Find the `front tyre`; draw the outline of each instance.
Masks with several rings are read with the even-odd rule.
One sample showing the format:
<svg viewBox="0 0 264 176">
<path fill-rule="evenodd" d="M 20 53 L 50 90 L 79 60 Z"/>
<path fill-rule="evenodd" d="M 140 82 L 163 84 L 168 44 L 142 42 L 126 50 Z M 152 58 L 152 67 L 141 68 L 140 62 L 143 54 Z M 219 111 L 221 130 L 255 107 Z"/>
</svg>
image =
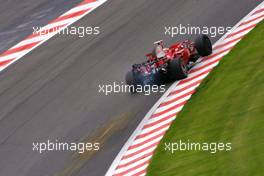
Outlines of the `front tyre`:
<svg viewBox="0 0 264 176">
<path fill-rule="evenodd" d="M 201 35 L 197 37 L 195 41 L 195 47 L 199 55 L 203 57 L 208 56 L 211 54 L 212 54 L 212 45 L 210 40 L 208 36 L 206 35 Z"/>
</svg>

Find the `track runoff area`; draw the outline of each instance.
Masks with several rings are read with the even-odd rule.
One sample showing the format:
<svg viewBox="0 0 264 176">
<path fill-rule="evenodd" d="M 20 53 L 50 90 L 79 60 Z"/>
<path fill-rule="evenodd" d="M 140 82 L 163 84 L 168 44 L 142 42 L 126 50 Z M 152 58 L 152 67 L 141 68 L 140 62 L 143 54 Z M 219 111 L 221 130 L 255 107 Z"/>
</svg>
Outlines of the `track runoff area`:
<svg viewBox="0 0 264 176">
<path fill-rule="evenodd" d="M 262 152 L 264 141 L 263 115 L 264 113 L 264 76 L 264 64 L 263 60 L 264 56 L 263 48 L 264 44 L 264 21 L 262 21 L 237 44 L 233 50 L 224 57 L 216 68 L 205 78 L 188 103 L 177 116 L 177 120 L 172 124 L 160 143 L 153 156 L 147 170 L 147 176 L 154 176 L 158 175 L 165 176 L 171 176 L 182 175 L 186 176 L 201 175 L 230 175 L 234 176 L 247 175 L 262 175 L 264 169 L 263 165 L 264 153 Z"/>
<path fill-rule="evenodd" d="M 174 83 L 152 108 L 147 114 L 123 147 L 113 162 L 105 176 L 143 176 L 147 174 L 147 168 L 154 153 L 154 151 L 178 114 L 179 113 L 203 80 L 213 69 L 226 54 L 248 33 L 261 21 L 264 19 L 264 2 L 263 2 L 253 10 L 239 22 L 226 34 L 213 45 L 213 53 L 211 56 L 199 59 L 197 64 L 190 70 L 187 78 Z"/>
<path fill-rule="evenodd" d="M 264 18 L 264 3 L 262 3 L 251 12 L 236 25 L 232 28 L 233 29 L 214 44 L 214 51 L 212 55 L 208 57 L 199 59 L 197 65 L 190 70 L 188 78 L 174 83 L 146 115 L 113 162 L 105 176 L 141 175 L 146 175 L 146 170 L 149 164 L 154 151 L 175 118 L 178 112 L 180 111 L 190 98 L 202 81 L 227 53 L 250 31 Z M 80 4 L 58 17 L 11 48 L 0 55 L 0 71 L 2 71 L 15 62 L 72 24 L 81 19 L 88 14 L 107 1 L 108 0 L 83 0 Z"/>
</svg>

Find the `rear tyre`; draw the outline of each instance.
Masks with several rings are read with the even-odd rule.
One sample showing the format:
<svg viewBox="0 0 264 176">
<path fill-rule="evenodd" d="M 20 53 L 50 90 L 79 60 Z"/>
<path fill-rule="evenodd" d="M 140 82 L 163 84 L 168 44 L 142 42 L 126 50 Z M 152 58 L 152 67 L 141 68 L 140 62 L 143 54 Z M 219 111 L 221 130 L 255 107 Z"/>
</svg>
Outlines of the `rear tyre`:
<svg viewBox="0 0 264 176">
<path fill-rule="evenodd" d="M 163 83 L 162 74 L 159 70 L 158 72 L 153 75 L 154 80 L 153 81 L 153 85 L 161 85 Z"/>
<path fill-rule="evenodd" d="M 200 35 L 200 36 L 196 38 L 195 43 L 195 48 L 196 48 L 199 55 L 203 57 L 212 54 L 212 45 L 210 40 L 208 36 L 206 35 Z"/>
<path fill-rule="evenodd" d="M 168 75 L 171 80 L 178 80 L 186 78 L 188 74 L 188 70 L 186 66 L 183 62 L 181 58 L 178 58 L 171 60 L 168 65 Z"/>
<path fill-rule="evenodd" d="M 126 82 L 126 84 L 130 86 L 130 92 L 135 93 L 135 91 L 137 84 L 137 80 L 135 76 L 132 71 L 128 71 L 125 78 Z M 132 88 L 133 85 L 134 88 Z"/>
</svg>

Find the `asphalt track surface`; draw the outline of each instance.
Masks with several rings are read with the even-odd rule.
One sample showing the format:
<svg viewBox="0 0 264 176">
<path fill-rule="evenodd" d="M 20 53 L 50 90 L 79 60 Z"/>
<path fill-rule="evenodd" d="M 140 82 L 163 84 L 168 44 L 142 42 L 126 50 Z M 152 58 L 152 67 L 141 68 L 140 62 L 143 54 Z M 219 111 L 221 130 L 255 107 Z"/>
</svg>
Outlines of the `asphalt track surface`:
<svg viewBox="0 0 264 176">
<path fill-rule="evenodd" d="M 132 95 L 124 93 L 106 96 L 98 91 L 98 84 L 110 84 L 115 81 L 120 82 L 124 80 L 124 76 L 132 63 L 142 60 L 145 53 L 151 49 L 153 41 L 161 39 L 170 44 L 179 39 L 184 39 L 188 36 L 178 36 L 173 38 L 164 35 L 164 26 L 176 26 L 180 24 L 189 24 L 197 26 L 232 26 L 262 1 L 258 0 L 225 0 L 219 1 L 203 0 L 199 1 L 173 0 L 136 0 L 132 1 L 124 0 L 115 0 L 106 3 L 84 18 L 76 23 L 75 26 L 100 26 L 100 35 L 81 38 L 77 36 L 58 35 L 47 42 L 2 72 L 0 74 L 0 175 L 9 176 L 17 175 L 24 176 L 69 175 L 88 176 L 97 176 L 104 175 L 113 160 L 137 125 L 151 107 L 159 98 L 160 94 L 148 96 L 140 95 Z M 1 50 L 7 49 L 32 31 L 32 26 L 42 25 L 71 7 L 78 2 L 71 3 L 64 1 L 41 0 L 37 2 L 33 1 L 1 1 L 0 14 L 0 28 Z M 101 149 L 97 152 L 91 152 L 80 155 L 69 152 L 48 152 L 41 154 L 32 151 L 32 142 L 44 142 L 48 140 L 58 139 L 65 142 L 96 141 L 101 142 Z M 222 36 L 217 36 L 211 40 L 215 41 Z M 31 19 L 27 17 L 36 13 Z M 43 13 L 38 16 L 38 11 Z"/>
<path fill-rule="evenodd" d="M 1 0 L 0 13 L 1 16 L 0 21 L 0 51 L 1 53 L 19 42 L 27 36 L 33 32 L 33 27 L 38 27 L 46 25 L 48 22 L 62 14 L 63 12 L 67 11 L 77 4 L 83 0 L 76 0 L 70 2 L 66 0 L 58 0 L 54 1 L 50 0 L 40 0 L 36 1 L 32 0 L 21 0 L 17 1 L 13 0 L 7 1 Z"/>
</svg>

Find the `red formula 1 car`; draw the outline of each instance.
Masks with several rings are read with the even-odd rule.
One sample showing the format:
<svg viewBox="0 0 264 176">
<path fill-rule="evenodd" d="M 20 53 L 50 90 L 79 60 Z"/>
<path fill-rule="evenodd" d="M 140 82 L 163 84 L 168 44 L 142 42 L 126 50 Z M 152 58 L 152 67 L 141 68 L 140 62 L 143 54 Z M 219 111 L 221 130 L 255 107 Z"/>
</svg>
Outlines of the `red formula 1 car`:
<svg viewBox="0 0 264 176">
<path fill-rule="evenodd" d="M 169 80 L 177 80 L 182 79 L 187 77 L 188 71 L 194 64 L 198 58 L 210 55 L 212 52 L 212 45 L 210 40 L 207 35 L 202 35 L 196 38 L 195 42 L 188 40 L 181 42 L 176 43 L 167 48 L 164 47 L 163 41 L 158 41 L 154 43 L 155 45 L 153 52 L 146 55 L 147 60 L 141 63 L 132 65 L 132 69 L 127 73 L 126 78 L 126 83 L 129 85 L 158 85 L 163 83 Z"/>
</svg>

